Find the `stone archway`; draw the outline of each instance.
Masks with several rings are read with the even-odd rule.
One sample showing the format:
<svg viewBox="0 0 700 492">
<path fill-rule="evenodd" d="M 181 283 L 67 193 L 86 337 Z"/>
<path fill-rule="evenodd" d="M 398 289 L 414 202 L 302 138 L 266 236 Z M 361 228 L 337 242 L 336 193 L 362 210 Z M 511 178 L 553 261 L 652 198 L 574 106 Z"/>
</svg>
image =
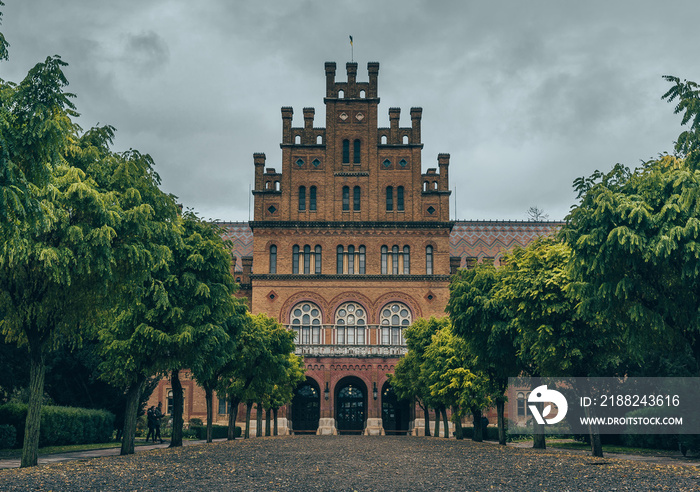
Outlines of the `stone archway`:
<svg viewBox="0 0 700 492">
<path fill-rule="evenodd" d="M 338 434 L 361 434 L 364 430 L 367 418 L 367 388 L 365 384 L 360 378 L 349 376 L 342 379 L 336 384 L 335 391 L 335 404 L 336 426 Z"/>
<path fill-rule="evenodd" d="M 388 381 L 383 385 L 381 394 L 382 410 L 382 424 L 385 434 L 402 435 L 406 435 L 409 429 L 410 409 L 409 401 L 403 400 L 400 401 Z"/>
<path fill-rule="evenodd" d="M 320 389 L 316 381 L 311 378 L 307 378 L 304 382 L 299 385 L 296 390 L 292 402 L 292 430 L 296 433 L 316 433 L 319 427 L 320 409 Z"/>
</svg>

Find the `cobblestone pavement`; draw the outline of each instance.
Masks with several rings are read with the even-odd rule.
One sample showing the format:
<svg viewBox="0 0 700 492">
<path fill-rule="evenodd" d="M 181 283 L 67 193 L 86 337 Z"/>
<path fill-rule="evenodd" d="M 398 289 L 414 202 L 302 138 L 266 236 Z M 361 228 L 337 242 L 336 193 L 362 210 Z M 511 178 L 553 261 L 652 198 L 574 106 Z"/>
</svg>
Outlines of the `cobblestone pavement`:
<svg viewBox="0 0 700 492">
<path fill-rule="evenodd" d="M 108 456 L 80 461 L 64 461 L 27 469 L 0 469 L 0 490 L 189 490 L 395 490 L 458 490 L 481 491 L 499 490 L 554 491 L 645 490 L 700 491 L 700 469 L 696 466 L 674 466 L 628 460 L 607 456 L 603 459 L 557 450 L 537 450 L 450 439 L 402 437 L 327 436 L 298 436 L 261 438 L 185 446 L 181 448 L 144 450 L 130 456 Z"/>
</svg>

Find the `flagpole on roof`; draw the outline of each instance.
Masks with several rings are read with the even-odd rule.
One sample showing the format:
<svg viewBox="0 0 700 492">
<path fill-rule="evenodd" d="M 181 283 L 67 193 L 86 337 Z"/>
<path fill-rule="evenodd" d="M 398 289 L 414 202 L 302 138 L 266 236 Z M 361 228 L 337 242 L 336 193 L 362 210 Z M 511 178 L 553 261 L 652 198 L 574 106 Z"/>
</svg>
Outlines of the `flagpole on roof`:
<svg viewBox="0 0 700 492">
<path fill-rule="evenodd" d="M 353 38 L 351 35 L 349 36 L 351 48 L 351 62 L 354 62 L 354 49 L 353 42 Z"/>
</svg>

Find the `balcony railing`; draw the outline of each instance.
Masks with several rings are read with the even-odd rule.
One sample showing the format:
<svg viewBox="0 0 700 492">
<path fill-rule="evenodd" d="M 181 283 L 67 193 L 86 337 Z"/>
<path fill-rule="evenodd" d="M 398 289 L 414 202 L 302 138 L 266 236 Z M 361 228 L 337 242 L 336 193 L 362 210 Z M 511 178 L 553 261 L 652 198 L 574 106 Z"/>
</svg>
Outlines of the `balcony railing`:
<svg viewBox="0 0 700 492">
<path fill-rule="evenodd" d="M 295 354 L 301 356 L 328 357 L 400 357 L 406 355 L 408 349 L 406 346 L 392 345 L 320 345 L 304 344 L 306 345 L 297 344 Z"/>
</svg>

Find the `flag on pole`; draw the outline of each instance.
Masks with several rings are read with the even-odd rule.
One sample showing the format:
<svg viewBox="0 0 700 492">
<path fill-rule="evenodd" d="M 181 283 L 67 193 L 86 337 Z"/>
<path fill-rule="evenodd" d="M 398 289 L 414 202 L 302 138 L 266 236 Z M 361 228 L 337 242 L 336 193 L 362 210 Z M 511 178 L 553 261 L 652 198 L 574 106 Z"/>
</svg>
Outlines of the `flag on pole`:
<svg viewBox="0 0 700 492">
<path fill-rule="evenodd" d="M 349 36 L 351 47 L 353 44 L 353 37 L 351 36 Z"/>
</svg>

